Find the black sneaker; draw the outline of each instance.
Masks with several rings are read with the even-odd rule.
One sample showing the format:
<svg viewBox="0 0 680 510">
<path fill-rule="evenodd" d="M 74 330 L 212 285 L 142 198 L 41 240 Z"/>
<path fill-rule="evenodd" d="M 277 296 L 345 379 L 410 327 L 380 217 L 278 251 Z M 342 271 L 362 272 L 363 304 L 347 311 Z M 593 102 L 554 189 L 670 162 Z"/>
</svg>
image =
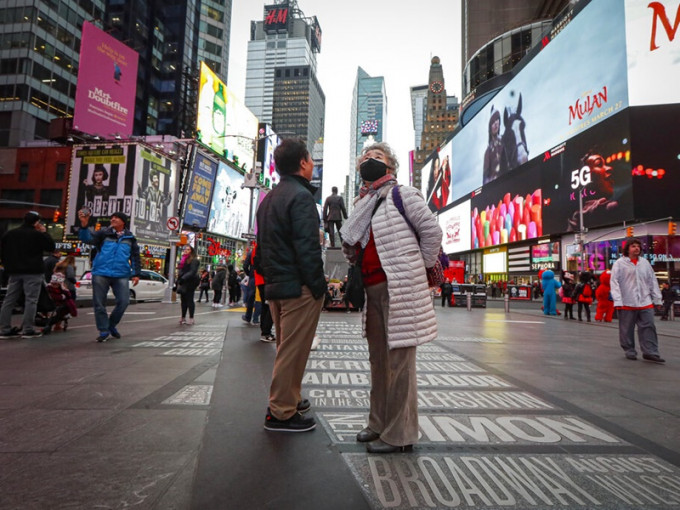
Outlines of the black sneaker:
<svg viewBox="0 0 680 510">
<path fill-rule="evenodd" d="M 96 341 L 100 343 L 102 342 L 106 342 L 109 337 L 109 332 L 100 332 L 100 333 L 96 339 Z"/>
<path fill-rule="evenodd" d="M 40 337 L 43 335 L 42 331 L 32 330 L 34 331 L 25 332 L 21 334 L 21 338 L 27 339 L 30 338 L 35 338 Z"/>
<path fill-rule="evenodd" d="M 110 334 L 115 338 L 120 340 L 121 336 L 117 329 L 114 327 L 110 327 L 109 330 Z"/>
<path fill-rule="evenodd" d="M 313 417 L 306 417 L 297 412 L 290 418 L 286 420 L 279 420 L 272 415 L 268 409 L 264 424 L 264 428 L 270 431 L 293 432 L 300 432 L 311 431 L 316 427 L 316 423 Z"/>
<path fill-rule="evenodd" d="M 261 334 L 260 341 L 267 343 L 275 343 L 276 341 L 276 339 L 274 335 L 270 334 L 266 335 L 262 335 Z"/>
<path fill-rule="evenodd" d="M 16 328 L 12 328 L 9 332 L 4 333 L 0 333 L 0 338 L 3 339 L 17 339 L 21 337 L 21 335 L 20 331 Z"/>
<path fill-rule="evenodd" d="M 307 399 L 303 399 L 297 403 L 297 411 L 300 413 L 305 413 L 311 408 L 311 404 L 309 400 Z"/>
<path fill-rule="evenodd" d="M 643 359 L 649 361 L 650 361 L 657 363 L 665 363 L 665 359 L 661 358 L 659 355 L 643 354 Z"/>
</svg>

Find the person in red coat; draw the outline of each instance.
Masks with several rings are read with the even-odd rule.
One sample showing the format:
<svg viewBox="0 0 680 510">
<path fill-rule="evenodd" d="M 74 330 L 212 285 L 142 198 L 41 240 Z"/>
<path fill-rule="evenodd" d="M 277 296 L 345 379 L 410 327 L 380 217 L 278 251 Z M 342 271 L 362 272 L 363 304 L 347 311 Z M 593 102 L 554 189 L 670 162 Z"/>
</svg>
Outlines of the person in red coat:
<svg viewBox="0 0 680 510">
<path fill-rule="evenodd" d="M 611 279 L 611 272 L 607 270 L 600 275 L 600 284 L 597 288 L 595 294 L 597 301 L 595 317 L 596 321 L 612 322 L 614 308 L 614 304 L 611 295 L 610 281 Z"/>
</svg>

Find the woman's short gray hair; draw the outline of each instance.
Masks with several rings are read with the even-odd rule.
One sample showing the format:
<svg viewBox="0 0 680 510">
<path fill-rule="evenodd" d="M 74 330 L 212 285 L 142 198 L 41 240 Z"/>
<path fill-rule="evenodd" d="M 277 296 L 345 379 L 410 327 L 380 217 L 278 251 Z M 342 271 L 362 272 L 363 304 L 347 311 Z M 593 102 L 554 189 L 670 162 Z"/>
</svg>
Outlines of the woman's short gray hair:
<svg viewBox="0 0 680 510">
<path fill-rule="evenodd" d="M 379 142 L 370 145 L 362 149 L 361 153 L 357 159 L 356 165 L 356 169 L 359 170 L 360 162 L 363 157 L 368 151 L 373 150 L 378 150 L 384 153 L 387 158 L 389 162 L 389 165 L 392 169 L 395 177 L 398 171 L 399 165 L 398 159 L 395 154 L 390 145 L 385 142 Z"/>
</svg>

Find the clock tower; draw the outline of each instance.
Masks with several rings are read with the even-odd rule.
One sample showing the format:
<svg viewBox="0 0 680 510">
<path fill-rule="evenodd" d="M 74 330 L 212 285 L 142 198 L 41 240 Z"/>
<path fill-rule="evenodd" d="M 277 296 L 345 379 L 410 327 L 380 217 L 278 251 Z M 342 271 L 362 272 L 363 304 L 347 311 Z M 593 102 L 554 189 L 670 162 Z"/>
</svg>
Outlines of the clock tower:
<svg viewBox="0 0 680 510">
<path fill-rule="evenodd" d="M 424 162 L 431 153 L 453 132 L 458 120 L 458 108 L 452 109 L 447 108 L 447 98 L 442 66 L 439 57 L 435 56 L 431 61 L 426 102 L 425 115 L 421 139 L 421 146 L 416 148 L 414 165 L 413 180 L 412 185 L 417 188 L 422 189 L 422 179 L 421 170 Z"/>
</svg>

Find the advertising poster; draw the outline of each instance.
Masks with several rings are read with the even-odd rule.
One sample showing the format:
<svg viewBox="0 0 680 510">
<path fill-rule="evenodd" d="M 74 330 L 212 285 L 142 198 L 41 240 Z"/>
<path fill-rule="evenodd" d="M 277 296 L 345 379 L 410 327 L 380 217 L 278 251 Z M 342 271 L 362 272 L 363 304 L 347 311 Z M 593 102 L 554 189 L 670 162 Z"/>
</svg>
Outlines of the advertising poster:
<svg viewBox="0 0 680 510">
<path fill-rule="evenodd" d="M 429 163 L 425 167 L 427 170 L 423 173 L 424 195 L 431 210 L 434 212 L 441 210 L 451 203 L 451 162 L 452 158 L 451 151 L 452 144 L 449 142 L 438 152 L 434 152 Z"/>
<path fill-rule="evenodd" d="M 210 211 L 213 186 L 218 166 L 217 162 L 209 158 L 201 151 L 197 151 L 187 193 L 187 203 L 184 218 L 184 224 L 202 229 L 206 228 Z"/>
<path fill-rule="evenodd" d="M 643 2 L 636 0 L 625 0 L 626 47 L 627 52 L 629 100 L 630 106 L 680 103 L 680 45 L 677 37 L 678 33 L 680 6 L 677 0 L 666 0 L 650 2 Z"/>
<path fill-rule="evenodd" d="M 540 187 L 540 175 L 537 167 L 532 165 L 517 170 L 517 174 L 511 179 L 504 179 L 491 183 L 474 193 L 471 202 L 471 242 L 470 247 L 474 249 L 493 246 L 540 237 L 544 234 L 543 230 L 542 191 Z"/>
<path fill-rule="evenodd" d="M 592 228 L 620 222 L 633 216 L 633 196 L 631 182 L 631 154 L 629 124 L 629 109 L 556 147 L 546 152 L 542 160 L 536 163 L 540 170 L 544 193 L 544 235 L 580 230 L 579 202 L 579 191 L 581 195 L 584 228 Z"/>
<path fill-rule="evenodd" d="M 277 171 L 273 153 L 280 143 L 281 139 L 274 132 L 268 124 L 260 124 L 260 131 L 261 135 L 258 147 L 258 159 L 262 164 L 263 175 L 264 181 L 264 185 L 270 189 L 276 186 L 281 179 Z"/>
<path fill-rule="evenodd" d="M 132 217 L 134 202 L 133 192 L 135 167 L 134 145 L 119 145 L 103 144 L 101 145 L 77 145 L 73 146 L 72 168 L 69 185 L 69 196 L 66 220 L 66 238 L 70 240 L 77 239 L 80 223 L 76 213 L 81 209 L 87 209 L 91 214 L 91 225 L 98 223 L 108 225 L 110 215 L 114 212 L 122 212 Z"/>
<path fill-rule="evenodd" d="M 173 214 L 176 209 L 175 205 L 175 182 L 177 171 L 177 165 L 176 161 L 137 145 L 137 151 L 135 181 L 135 209 L 132 217 L 133 231 L 138 238 L 147 240 L 166 241 L 170 237 L 170 232 L 167 226 L 167 221 Z"/>
<path fill-rule="evenodd" d="M 607 119 L 628 106 L 626 47 L 623 3 L 618 0 L 599 0 L 589 4 L 472 119 L 452 140 L 452 200 L 456 200 L 479 187 L 496 179 L 572 137 Z"/>
<path fill-rule="evenodd" d="M 138 53 L 89 22 L 84 20 L 83 25 L 73 124 L 74 128 L 88 134 L 111 138 L 116 134 L 128 138 L 133 130 L 138 64 Z"/>
<path fill-rule="evenodd" d="M 546 242 L 531 246 L 531 270 L 533 271 L 548 270 L 559 271 L 560 267 L 560 242 Z"/>
<path fill-rule="evenodd" d="M 438 215 L 439 224 L 443 232 L 442 245 L 444 252 L 450 254 L 470 250 L 470 200 L 468 200 Z"/>
<path fill-rule="evenodd" d="M 633 189 L 635 200 L 635 218 L 639 220 L 666 218 L 670 216 L 676 219 L 680 218 L 680 122 L 680 104 L 639 107 L 630 108 L 632 151 L 631 161 Z"/>
<path fill-rule="evenodd" d="M 316 203 L 321 205 L 322 201 L 322 197 L 323 169 L 323 162 L 317 160 L 314 164 L 312 178 L 310 182 L 311 185 L 316 188 L 313 196 Z"/>
<path fill-rule="evenodd" d="M 252 170 L 254 158 L 254 142 L 258 132 L 258 120 L 250 111 L 227 87 L 205 63 L 201 61 L 197 123 L 197 128 L 200 142 L 220 155 L 232 160 L 247 171 Z"/>
<path fill-rule="evenodd" d="M 251 190 L 240 188 L 244 181 L 244 176 L 224 163 L 219 162 L 214 188 L 209 217 L 207 231 L 237 239 L 242 239 L 242 234 L 248 232 L 248 217 L 250 209 Z"/>
</svg>

